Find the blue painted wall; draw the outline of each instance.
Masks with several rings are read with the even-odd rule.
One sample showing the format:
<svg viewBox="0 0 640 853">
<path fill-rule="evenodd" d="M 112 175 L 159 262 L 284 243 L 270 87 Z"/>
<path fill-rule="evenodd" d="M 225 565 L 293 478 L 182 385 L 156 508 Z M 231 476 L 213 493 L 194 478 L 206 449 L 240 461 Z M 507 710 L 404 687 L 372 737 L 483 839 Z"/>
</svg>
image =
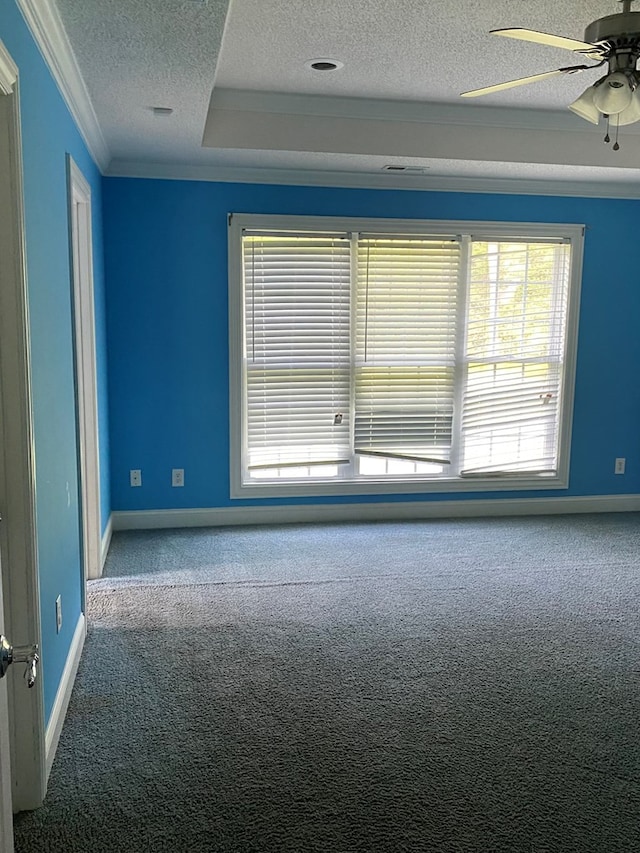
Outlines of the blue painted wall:
<svg viewBox="0 0 640 853">
<path fill-rule="evenodd" d="M 18 66 L 22 117 L 27 270 L 30 323 L 34 430 L 36 464 L 37 516 L 42 629 L 42 657 L 46 718 L 50 714 L 81 608 L 81 578 L 77 455 L 67 197 L 66 156 L 68 151 L 91 185 L 94 238 L 94 258 L 102 479 L 102 519 L 105 526 L 110 510 L 107 384 L 102 231 L 102 179 L 13 0 L 3 0 L 0 10 L 0 37 Z M 60 635 L 56 633 L 55 598 L 62 595 L 63 625 Z"/>
<path fill-rule="evenodd" d="M 634 493 L 640 491 L 638 439 L 640 432 L 640 396 L 636 392 L 640 345 L 640 282 L 636 228 L 640 202 L 625 200 L 296 187 L 106 178 L 104 204 L 110 396 L 112 503 L 114 510 L 214 507 L 231 506 L 229 492 L 227 214 L 231 212 L 585 223 L 586 231 L 570 485 L 566 492 L 550 491 L 550 496 Z M 468 494 L 314 498 L 311 502 L 465 499 L 475 495 Z M 172 467 L 185 468 L 185 487 L 176 491 L 169 483 Z M 128 474 L 130 468 L 143 469 L 143 487 L 130 488 Z M 614 457 L 628 458 L 626 477 L 613 475 Z M 233 502 L 238 503 L 293 503 L 292 499 Z M 511 496 L 506 492 L 490 494 L 492 498 Z"/>
</svg>

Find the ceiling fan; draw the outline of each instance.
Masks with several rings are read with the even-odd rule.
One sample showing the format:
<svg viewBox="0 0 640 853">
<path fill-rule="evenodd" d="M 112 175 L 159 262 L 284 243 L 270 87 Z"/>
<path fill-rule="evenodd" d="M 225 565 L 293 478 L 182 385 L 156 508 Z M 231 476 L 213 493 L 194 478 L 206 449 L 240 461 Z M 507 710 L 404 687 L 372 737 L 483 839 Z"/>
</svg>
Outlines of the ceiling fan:
<svg viewBox="0 0 640 853">
<path fill-rule="evenodd" d="M 604 142 L 609 142 L 609 121 L 613 122 L 616 129 L 616 138 L 613 148 L 618 151 L 617 131 L 619 127 L 640 121 L 640 73 L 637 69 L 640 52 L 640 12 L 631 12 L 631 0 L 622 0 L 622 12 L 595 20 L 586 27 L 584 41 L 558 36 L 524 28 L 492 29 L 491 34 L 567 49 L 592 61 L 592 64 L 577 64 L 461 93 L 464 98 L 476 97 L 532 83 L 555 76 L 577 73 L 607 65 L 607 73 L 584 91 L 569 107 L 575 114 L 596 125 L 603 115 L 607 120 L 607 130 Z"/>
</svg>

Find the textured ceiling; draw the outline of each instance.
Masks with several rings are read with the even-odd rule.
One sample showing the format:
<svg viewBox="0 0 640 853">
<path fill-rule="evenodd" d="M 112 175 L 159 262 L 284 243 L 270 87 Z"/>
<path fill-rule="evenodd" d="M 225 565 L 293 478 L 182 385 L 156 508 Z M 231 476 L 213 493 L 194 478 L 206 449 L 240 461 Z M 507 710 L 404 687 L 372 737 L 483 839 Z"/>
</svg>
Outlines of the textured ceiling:
<svg viewBox="0 0 640 853">
<path fill-rule="evenodd" d="M 386 162 L 425 166 L 430 175 L 623 182 L 640 182 L 640 171 L 630 168 L 631 152 L 616 161 L 609 146 L 595 157 L 575 157 L 576 151 L 600 132 L 566 111 L 566 106 L 602 73 L 596 70 L 512 90 L 469 102 L 458 99 L 461 91 L 584 61 L 572 52 L 488 35 L 494 27 L 522 26 L 581 39 L 589 21 L 620 11 L 620 4 L 611 0 L 487 0 L 470 4 L 441 0 L 230 0 L 49 0 L 55 3 L 72 45 L 112 157 L 112 173 L 135 173 L 136 164 L 181 168 L 306 170 L 361 173 L 379 171 Z M 479 138 L 473 156 L 430 155 L 427 145 L 424 158 L 401 156 L 402 150 L 390 144 L 386 152 L 315 146 L 280 143 L 276 146 L 253 143 L 249 123 L 236 143 L 228 132 L 212 149 L 200 147 L 212 90 L 223 98 L 225 109 L 212 116 L 223 131 L 223 122 L 245 107 L 247 93 L 289 94 L 309 104 L 322 102 L 329 137 L 333 99 L 353 98 L 375 118 L 377 104 L 402 101 L 405 122 L 424 122 L 446 104 L 457 110 L 452 132 Z M 495 157 L 491 135 L 478 124 L 495 125 L 495 107 L 501 107 L 505 116 L 539 116 L 545 127 L 568 128 L 574 135 L 537 163 L 510 163 Z M 333 58 L 345 63 L 337 72 L 319 73 L 304 67 L 314 58 Z M 172 107 L 174 114 L 165 118 L 153 116 L 152 106 Z M 640 146 L 639 125 L 624 130 Z M 466 115 L 474 118 L 468 128 L 462 126 Z M 303 127 L 306 109 L 298 115 Z M 406 115 L 412 104 L 417 113 Z"/>
<path fill-rule="evenodd" d="M 183 158 L 186 152 L 199 150 L 202 134 L 202 128 L 213 85 L 229 0 L 208 0 L 207 4 L 188 0 L 56 0 L 57 7 L 70 40 L 106 140 L 113 156 L 130 160 L 171 159 L 178 150 Z M 174 108 L 174 114 L 167 118 L 156 117 L 151 110 L 154 105 Z"/>
<path fill-rule="evenodd" d="M 316 0 L 232 0 L 217 79 L 220 88 L 248 89 L 455 102 L 462 91 L 584 61 L 571 52 L 488 35 L 490 28 L 520 26 L 583 39 L 585 26 L 593 19 L 618 12 L 621 5 L 613 0 L 484 0 L 468 3 L 455 0 Z M 493 95 L 485 102 L 562 108 L 587 86 L 590 75 L 585 74 Z M 322 74 L 304 68 L 304 62 L 315 57 L 330 57 L 344 62 L 344 69 Z"/>
</svg>

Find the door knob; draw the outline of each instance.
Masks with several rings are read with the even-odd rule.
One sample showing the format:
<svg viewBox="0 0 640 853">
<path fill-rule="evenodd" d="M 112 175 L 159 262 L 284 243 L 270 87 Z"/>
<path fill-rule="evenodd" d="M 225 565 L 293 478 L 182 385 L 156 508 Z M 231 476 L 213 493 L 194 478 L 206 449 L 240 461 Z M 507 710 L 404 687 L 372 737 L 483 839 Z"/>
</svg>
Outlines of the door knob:
<svg viewBox="0 0 640 853">
<path fill-rule="evenodd" d="M 40 659 L 38 652 L 38 645 L 12 646 L 4 636 L 0 635 L 0 678 L 4 677 L 9 667 L 13 663 L 25 663 L 26 667 L 24 675 L 26 681 L 29 688 L 33 687 L 37 676 L 37 666 Z"/>
</svg>

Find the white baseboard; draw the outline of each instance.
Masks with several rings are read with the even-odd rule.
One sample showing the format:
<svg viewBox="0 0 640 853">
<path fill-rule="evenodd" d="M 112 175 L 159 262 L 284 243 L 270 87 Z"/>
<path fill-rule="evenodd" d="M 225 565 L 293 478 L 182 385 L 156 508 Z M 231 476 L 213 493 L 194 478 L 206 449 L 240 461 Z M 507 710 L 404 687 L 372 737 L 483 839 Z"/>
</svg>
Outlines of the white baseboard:
<svg viewBox="0 0 640 853">
<path fill-rule="evenodd" d="M 117 530 L 175 528 L 209 526 L 355 521 L 410 520 L 437 518 L 458 518 L 640 511 L 640 495 L 606 495 L 600 496 L 503 499 L 427 501 L 373 503 L 280 505 L 168 510 L 118 511 L 112 513 L 112 527 Z"/>
<path fill-rule="evenodd" d="M 56 752 L 77 672 L 86 635 L 86 623 L 84 614 L 80 614 L 76 627 L 49 720 L 46 728 L 45 745 L 46 777 L 48 779 Z"/>
<path fill-rule="evenodd" d="M 101 542 L 101 571 L 104 567 L 112 537 L 113 527 L 113 514 L 110 514 Z"/>
</svg>

